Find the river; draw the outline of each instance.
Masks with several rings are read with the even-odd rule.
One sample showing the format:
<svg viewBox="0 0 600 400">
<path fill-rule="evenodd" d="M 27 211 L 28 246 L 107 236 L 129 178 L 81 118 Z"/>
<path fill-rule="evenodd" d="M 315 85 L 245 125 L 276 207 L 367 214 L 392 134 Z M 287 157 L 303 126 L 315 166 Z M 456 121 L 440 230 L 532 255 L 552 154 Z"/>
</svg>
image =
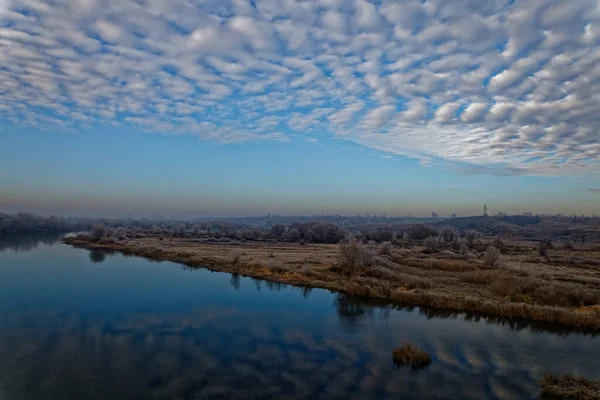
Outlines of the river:
<svg viewBox="0 0 600 400">
<path fill-rule="evenodd" d="M 25 237 L 0 240 L 0 400 L 47 399 L 270 399 L 290 398 L 357 399 L 534 399 L 539 391 L 536 382 L 545 372 L 567 372 L 591 377 L 600 376 L 600 338 L 589 333 L 570 331 L 560 327 L 410 307 L 396 306 L 340 295 L 324 290 L 298 288 L 199 269 L 192 269 L 170 262 L 153 262 L 140 258 L 72 248 L 59 242 L 57 237 Z M 391 357 L 392 349 L 409 341 L 432 353 L 433 362 L 424 371 L 395 367 Z"/>
</svg>

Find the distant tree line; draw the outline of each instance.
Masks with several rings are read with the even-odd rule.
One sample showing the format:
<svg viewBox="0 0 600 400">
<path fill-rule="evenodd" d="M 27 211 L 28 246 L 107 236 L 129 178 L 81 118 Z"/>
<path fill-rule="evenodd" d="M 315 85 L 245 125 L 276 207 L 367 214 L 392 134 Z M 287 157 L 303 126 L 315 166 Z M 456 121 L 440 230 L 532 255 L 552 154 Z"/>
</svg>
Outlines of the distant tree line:
<svg viewBox="0 0 600 400">
<path fill-rule="evenodd" d="M 175 224 L 161 223 L 145 229 L 140 226 L 123 227 L 123 226 L 112 227 L 103 222 L 94 224 L 89 233 L 89 237 L 99 241 L 104 239 L 119 240 L 127 240 L 133 238 L 138 238 L 150 235 L 165 238 L 196 238 L 234 240 L 264 240 L 294 242 L 327 243 L 335 244 L 340 242 L 346 237 L 347 233 L 335 223 L 329 222 L 299 222 L 288 225 L 276 224 L 267 229 L 263 229 L 247 226 L 237 227 L 228 222 L 220 222 L 215 221 L 192 224 L 182 222 Z"/>
<path fill-rule="evenodd" d="M 4 214 L 0 214 L 0 236 L 33 234 L 56 233 L 62 233 L 80 229 L 85 229 L 89 227 L 89 224 L 81 224 L 76 221 L 54 216 L 48 217 L 42 217 L 27 213 L 19 213 L 14 215 Z"/>
</svg>

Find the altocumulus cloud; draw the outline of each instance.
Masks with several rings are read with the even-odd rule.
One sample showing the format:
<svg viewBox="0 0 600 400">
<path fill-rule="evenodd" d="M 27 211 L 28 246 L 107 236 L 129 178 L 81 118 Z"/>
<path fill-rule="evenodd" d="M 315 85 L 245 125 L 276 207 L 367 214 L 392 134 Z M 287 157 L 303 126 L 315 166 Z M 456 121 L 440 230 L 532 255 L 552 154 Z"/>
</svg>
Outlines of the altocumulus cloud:
<svg viewBox="0 0 600 400">
<path fill-rule="evenodd" d="M 319 132 L 404 156 L 475 166 L 469 171 L 552 176 L 598 174 L 600 161 L 600 10 L 597 0 L 506 0 L 484 1 L 475 0 L 377 1 L 355 0 L 207 0 L 203 2 L 154 0 L 9 0 L 0 0 L 0 117 L 11 124 L 60 129 L 82 129 L 100 124 L 130 126 L 149 132 L 197 135 L 206 140 L 228 143 L 255 140 L 286 140 L 289 136 Z"/>
</svg>

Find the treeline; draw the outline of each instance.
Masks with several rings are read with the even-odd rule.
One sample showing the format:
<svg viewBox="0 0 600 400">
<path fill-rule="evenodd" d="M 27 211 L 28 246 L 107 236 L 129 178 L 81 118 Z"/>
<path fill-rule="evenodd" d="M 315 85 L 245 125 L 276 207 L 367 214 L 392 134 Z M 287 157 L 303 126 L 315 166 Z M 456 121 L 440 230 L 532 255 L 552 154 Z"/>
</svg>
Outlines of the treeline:
<svg viewBox="0 0 600 400">
<path fill-rule="evenodd" d="M 0 214 L 0 236 L 11 235 L 21 235 L 53 233 L 63 233 L 73 231 L 89 229 L 91 222 L 83 223 L 83 221 L 54 216 L 48 217 L 42 217 L 27 213 L 19 213 L 15 215 Z"/>
<path fill-rule="evenodd" d="M 275 224 L 268 227 L 259 227 L 225 221 L 192 222 L 186 221 L 155 221 L 147 219 L 100 219 L 72 217 L 68 218 L 54 216 L 44 217 L 26 213 L 21 213 L 13 215 L 0 214 L 0 236 L 33 234 L 79 232 L 89 232 L 95 240 L 108 239 L 124 240 L 144 237 L 150 235 L 165 238 L 175 237 L 184 238 L 202 238 L 210 240 L 262 240 L 336 244 L 351 236 L 362 242 L 398 242 L 423 241 L 430 237 L 437 238 L 446 243 L 472 242 L 478 234 L 471 230 L 456 230 L 447 228 L 439 231 L 428 225 L 420 224 L 391 228 L 366 229 L 349 231 L 344 229 L 334 222 L 324 221 L 303 221 L 286 224 Z"/>
<path fill-rule="evenodd" d="M 482 235 L 474 231 L 459 231 L 449 228 L 437 230 L 427 225 L 419 224 L 400 229 L 381 228 L 367 231 L 348 231 L 331 222 L 296 222 L 288 225 L 278 224 L 263 229 L 249 226 L 236 226 L 228 222 L 213 221 L 192 224 L 183 222 L 156 224 L 148 228 L 137 225 L 113 227 L 104 223 L 95 224 L 88 235 L 94 240 L 110 242 L 147 237 L 200 239 L 208 241 L 229 241 L 234 240 L 257 241 L 270 241 L 335 244 L 351 239 L 364 243 L 382 243 L 389 242 L 404 246 L 410 246 L 417 243 L 426 243 L 434 248 L 445 246 L 452 247 L 458 250 L 464 242 L 470 245 Z"/>
<path fill-rule="evenodd" d="M 112 227 L 104 223 L 95 224 L 89 234 L 93 240 L 124 240 L 149 236 L 158 236 L 162 238 L 194 238 L 234 240 L 266 240 L 296 242 L 325 243 L 335 244 L 341 242 L 348 233 L 333 222 L 298 222 L 288 225 L 276 224 L 267 229 L 263 229 L 246 226 L 235 226 L 228 222 L 218 222 L 217 221 L 193 224 L 185 223 L 170 224 L 166 223 L 153 225 L 150 229 L 145 229 L 141 226 L 123 227 L 125 226 Z"/>
</svg>

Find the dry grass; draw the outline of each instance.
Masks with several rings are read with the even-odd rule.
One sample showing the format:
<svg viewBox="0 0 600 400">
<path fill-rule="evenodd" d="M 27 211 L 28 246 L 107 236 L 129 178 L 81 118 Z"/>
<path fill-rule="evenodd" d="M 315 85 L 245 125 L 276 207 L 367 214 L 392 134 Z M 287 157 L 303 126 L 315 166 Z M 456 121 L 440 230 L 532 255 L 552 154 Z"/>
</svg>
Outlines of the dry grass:
<svg viewBox="0 0 600 400">
<path fill-rule="evenodd" d="M 241 257 L 242 255 L 240 251 L 233 251 L 230 257 L 231 264 L 239 264 L 241 261 Z"/>
<path fill-rule="evenodd" d="M 542 279 L 537 278 L 518 278 L 511 276 L 504 276 L 492 282 L 489 286 L 490 291 L 496 295 L 522 301 L 543 305 L 570 307 L 591 306 L 600 303 L 600 291 L 583 287 L 574 284 L 566 283 L 550 283 Z"/>
<path fill-rule="evenodd" d="M 491 284 L 501 278 L 505 277 L 522 276 L 520 277 L 527 276 L 527 274 L 519 273 L 519 272 L 502 268 L 497 269 L 487 270 L 480 270 L 467 272 L 461 275 L 460 279 L 462 282 L 475 284 L 486 285 Z"/>
<path fill-rule="evenodd" d="M 468 261 L 463 260 L 441 259 L 434 258 L 420 259 L 410 258 L 402 261 L 402 264 L 412 267 L 428 270 L 453 271 L 461 272 L 464 271 L 470 271 L 480 269 L 477 265 Z"/>
<path fill-rule="evenodd" d="M 393 351 L 393 360 L 397 365 L 405 367 L 410 367 L 414 369 L 421 369 L 426 367 L 430 364 L 432 360 L 430 354 L 427 352 L 418 348 L 417 346 L 407 343 Z"/>
<path fill-rule="evenodd" d="M 539 382 L 541 389 L 540 399 L 565 400 L 596 400 L 600 399 L 600 381 L 581 377 L 576 377 L 566 374 L 560 375 L 546 374 Z"/>
</svg>

